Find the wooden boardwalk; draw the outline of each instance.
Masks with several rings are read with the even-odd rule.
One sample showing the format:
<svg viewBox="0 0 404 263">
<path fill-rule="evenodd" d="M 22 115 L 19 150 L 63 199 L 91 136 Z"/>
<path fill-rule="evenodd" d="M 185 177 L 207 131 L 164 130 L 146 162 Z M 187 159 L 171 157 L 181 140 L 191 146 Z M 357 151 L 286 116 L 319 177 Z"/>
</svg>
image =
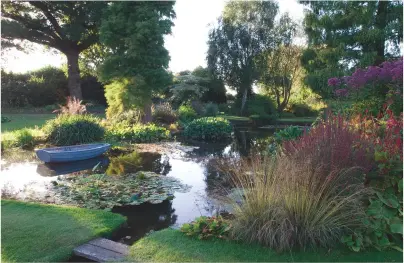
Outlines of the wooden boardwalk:
<svg viewBox="0 0 404 263">
<path fill-rule="evenodd" d="M 126 245 L 102 238 L 97 238 L 86 243 L 74 249 L 74 254 L 97 262 L 103 262 L 121 260 L 125 259 L 129 252 L 129 247 Z"/>
</svg>

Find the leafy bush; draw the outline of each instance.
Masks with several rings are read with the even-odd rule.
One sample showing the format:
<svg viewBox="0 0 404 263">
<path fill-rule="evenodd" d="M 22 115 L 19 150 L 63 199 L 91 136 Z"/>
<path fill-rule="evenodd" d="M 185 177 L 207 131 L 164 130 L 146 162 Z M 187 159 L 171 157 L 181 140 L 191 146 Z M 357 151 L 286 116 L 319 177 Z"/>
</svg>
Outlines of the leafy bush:
<svg viewBox="0 0 404 263">
<path fill-rule="evenodd" d="M 285 118 L 295 118 L 296 116 L 291 112 L 283 111 L 285 112 L 282 112 L 280 117 Z"/>
<path fill-rule="evenodd" d="M 305 133 L 296 140 L 286 141 L 282 145 L 284 152 L 288 155 L 294 155 L 301 160 L 309 159 L 320 165 L 324 176 L 328 176 L 334 169 L 343 169 L 349 167 L 361 167 L 365 173 L 369 172 L 374 166 L 373 157 L 372 143 L 368 140 L 358 131 L 354 130 L 346 120 L 340 115 L 335 116 L 329 115 L 326 120 L 316 126 L 311 128 L 310 132 Z"/>
<path fill-rule="evenodd" d="M 127 127 L 135 125 L 141 123 L 142 119 L 142 115 L 143 115 L 140 111 L 135 109 L 131 109 L 120 113 L 114 116 L 112 119 L 108 120 L 109 121 L 113 124 L 119 124 L 119 125 Z"/>
<path fill-rule="evenodd" d="M 1 116 L 1 123 L 6 123 L 11 121 L 11 119 L 5 116 Z"/>
<path fill-rule="evenodd" d="M 293 126 L 291 125 L 286 128 L 274 133 L 274 135 L 273 135 L 276 141 L 280 143 L 284 141 L 292 140 L 296 139 L 302 135 L 303 133 L 303 129 L 297 126 Z"/>
<path fill-rule="evenodd" d="M 204 115 L 207 116 L 211 116 L 213 117 L 217 115 L 219 111 L 218 105 L 214 103 L 210 102 L 205 105 L 205 111 Z"/>
<path fill-rule="evenodd" d="M 181 105 L 178 110 L 179 118 L 182 122 L 189 122 L 197 118 L 197 114 L 195 110 L 189 105 Z"/>
<path fill-rule="evenodd" d="M 230 224 L 228 223 L 220 217 L 210 217 L 203 216 L 196 218 L 193 222 L 189 223 L 183 224 L 181 228 L 181 232 L 182 232 L 189 236 L 196 236 L 200 239 L 218 238 L 223 239 L 227 238 L 227 236 L 231 228 Z"/>
<path fill-rule="evenodd" d="M 273 101 L 267 96 L 262 95 L 258 94 L 255 94 L 251 99 L 247 101 L 246 106 L 246 111 L 248 116 L 251 115 L 262 115 L 260 116 L 272 115 L 276 113 L 276 108 Z"/>
<path fill-rule="evenodd" d="M 328 180 L 324 179 L 324 175 L 321 171 L 321 164 L 311 161 L 301 161 L 291 156 L 285 156 L 274 158 L 255 156 L 229 165 L 224 169 L 230 176 L 235 188 L 227 198 L 232 206 L 234 217 L 230 222 L 232 226 L 230 237 L 248 242 L 257 242 L 279 251 L 296 248 L 329 247 L 335 246 L 343 235 L 351 233 L 354 227 L 364 227 L 362 219 L 366 217 L 362 201 L 368 195 L 361 182 L 340 187 L 356 172 L 354 168 L 333 170 L 327 176 Z"/>
<path fill-rule="evenodd" d="M 186 126 L 184 131 L 184 135 L 189 138 L 199 140 L 214 141 L 221 140 L 227 138 L 231 136 L 232 128 L 229 121 L 223 118 L 209 117 L 202 117 L 204 118 L 197 119 L 191 122 Z"/>
<path fill-rule="evenodd" d="M 291 104 L 290 107 L 290 111 L 297 117 L 310 117 L 317 116 L 318 112 L 311 109 L 308 105 L 298 103 L 300 104 Z"/>
<path fill-rule="evenodd" d="M 61 105 L 59 105 L 60 109 L 53 111 L 55 112 L 63 114 L 68 114 L 72 115 L 77 114 L 83 114 L 87 112 L 86 105 L 85 105 L 81 102 L 83 101 L 76 98 L 72 98 L 69 96 L 68 98 L 67 96 L 66 104 L 65 106 Z"/>
<path fill-rule="evenodd" d="M 48 142 L 55 145 L 72 145 L 77 144 L 90 143 L 102 140 L 104 133 L 104 128 L 100 124 L 100 120 L 97 118 L 90 115 L 66 115 L 62 114 L 56 118 L 48 121 L 44 124 L 43 130 L 46 136 Z"/>
<path fill-rule="evenodd" d="M 172 108 L 170 103 L 166 102 L 167 103 L 162 103 L 155 105 L 153 105 L 152 109 L 153 121 L 160 123 L 166 124 L 170 124 L 176 122 L 178 117 L 174 110 Z"/>
<path fill-rule="evenodd" d="M 150 124 L 148 125 L 135 125 L 132 127 L 111 127 L 108 131 L 106 136 L 107 140 L 127 140 L 138 143 L 153 142 L 169 139 L 171 133 L 166 128 L 157 126 L 154 124 Z"/>
<path fill-rule="evenodd" d="M 249 117 L 252 122 L 254 126 L 260 126 L 272 123 L 273 121 L 277 119 L 276 115 L 272 115 L 264 114 L 259 115 L 255 114 L 256 115 L 252 115 Z"/>
</svg>

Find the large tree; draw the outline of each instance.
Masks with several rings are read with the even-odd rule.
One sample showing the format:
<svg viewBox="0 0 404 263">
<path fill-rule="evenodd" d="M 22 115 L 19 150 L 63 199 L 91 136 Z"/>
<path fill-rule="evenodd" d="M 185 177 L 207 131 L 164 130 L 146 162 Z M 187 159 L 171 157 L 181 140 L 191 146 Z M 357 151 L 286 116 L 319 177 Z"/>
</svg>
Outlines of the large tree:
<svg viewBox="0 0 404 263">
<path fill-rule="evenodd" d="M 255 63 L 255 57 L 264 51 L 274 47 L 274 38 L 273 34 L 274 20 L 278 12 L 278 6 L 276 2 L 272 1 L 231 1 L 226 4 L 223 14 L 218 20 L 217 26 L 210 31 L 208 43 L 209 47 L 207 59 L 208 63 L 208 67 L 216 78 L 223 79 L 228 86 L 236 90 L 238 99 L 241 99 L 241 112 L 242 114 L 246 100 L 252 95 L 252 87 L 258 76 Z"/>
<path fill-rule="evenodd" d="M 70 95 L 77 98 L 82 99 L 82 94 L 80 84 L 79 54 L 99 41 L 98 27 L 102 17 L 102 12 L 107 6 L 107 2 L 88 1 L 65 1 L 61 2 L 41 1 L 24 2 L 20 1 L 3 1 L 1 5 L 2 18 L 1 29 L 2 43 L 4 47 L 13 47 L 24 48 L 24 44 L 28 41 L 56 49 L 66 55 L 68 64 L 68 84 Z"/>
<path fill-rule="evenodd" d="M 277 48 L 266 50 L 257 58 L 257 62 L 259 74 L 259 78 L 258 82 L 260 87 L 267 93 L 274 97 L 277 105 L 277 109 L 280 114 L 288 104 L 292 92 L 292 88 L 301 77 L 302 74 L 301 61 L 302 48 L 295 43 L 298 37 L 301 37 L 301 28 L 298 23 L 291 18 L 287 12 L 286 14 L 282 15 L 275 27 L 274 35 L 276 36 Z"/>
<path fill-rule="evenodd" d="M 107 47 L 108 51 L 100 68 L 100 76 L 102 80 L 107 82 L 116 81 L 124 84 L 128 94 L 139 97 L 142 105 L 122 105 L 126 107 L 143 106 L 145 117 L 144 119 L 146 123 L 151 120 L 151 98 L 154 93 L 159 91 L 171 82 L 171 76 L 167 70 L 170 57 L 168 52 L 164 46 L 164 36 L 171 33 L 172 21 L 175 16 L 173 8 L 175 2 L 171 1 L 164 2 L 160 1 L 153 2 L 143 1 L 126 1 L 122 2 L 113 2 L 109 7 L 104 17 L 101 27 L 101 43 Z M 143 85 L 137 85 L 140 79 Z"/>
<path fill-rule="evenodd" d="M 327 86 L 327 81 L 330 77 L 348 75 L 354 67 L 362 67 L 379 64 L 385 60 L 398 55 L 403 35 L 403 11 L 402 1 L 382 1 L 300 1 L 308 7 L 305 17 L 304 25 L 308 38 L 308 49 L 303 53 L 302 62 L 307 71 L 306 82 L 313 90 L 324 96 L 330 95 L 332 91 Z"/>
</svg>

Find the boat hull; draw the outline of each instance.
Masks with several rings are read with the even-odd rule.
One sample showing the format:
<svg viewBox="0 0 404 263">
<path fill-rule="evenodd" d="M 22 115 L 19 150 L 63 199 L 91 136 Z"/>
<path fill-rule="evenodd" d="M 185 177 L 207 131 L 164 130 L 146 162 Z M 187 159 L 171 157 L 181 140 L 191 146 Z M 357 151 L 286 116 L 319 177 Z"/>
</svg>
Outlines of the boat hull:
<svg viewBox="0 0 404 263">
<path fill-rule="evenodd" d="M 39 149 L 35 150 L 36 154 L 40 160 L 47 163 L 56 162 L 56 163 L 63 162 L 69 162 L 90 159 L 98 156 L 104 153 L 110 148 L 110 144 L 102 143 L 97 144 L 90 144 L 74 146 L 69 146 L 50 148 Z"/>
</svg>

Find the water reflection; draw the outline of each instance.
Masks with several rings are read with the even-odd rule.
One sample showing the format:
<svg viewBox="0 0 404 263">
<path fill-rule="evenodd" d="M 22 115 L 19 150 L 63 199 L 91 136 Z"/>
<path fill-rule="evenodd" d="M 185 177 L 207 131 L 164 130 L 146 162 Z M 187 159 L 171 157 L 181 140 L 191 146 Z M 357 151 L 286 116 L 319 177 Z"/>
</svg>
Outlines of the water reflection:
<svg viewBox="0 0 404 263">
<path fill-rule="evenodd" d="M 6 160 L 6 164 L 2 166 L 1 180 L 3 190 L 8 183 L 15 188 L 14 192 L 18 192 L 18 198 L 29 199 L 26 193 L 30 191 L 37 192 L 42 196 L 49 195 L 52 188 L 52 181 L 65 174 L 78 173 L 105 173 L 112 176 L 117 175 L 122 175 L 139 171 L 151 171 L 162 175 L 174 177 L 180 179 L 182 183 L 192 186 L 191 190 L 186 193 L 175 193 L 175 198 L 171 201 L 165 201 L 160 204 L 144 204 L 136 206 L 116 207 L 112 211 L 128 216 L 128 227 L 123 229 L 117 234 L 116 239 L 130 244 L 151 230 L 159 230 L 173 225 L 177 226 L 190 221 L 201 215 L 211 215 L 219 211 L 215 197 L 221 189 L 229 187 L 229 183 L 225 176 L 217 169 L 217 160 L 221 157 L 229 157 L 238 158 L 246 155 L 258 145 L 264 144 L 265 140 L 272 132 L 266 131 L 262 132 L 245 129 L 239 129 L 235 131 L 233 141 L 225 143 L 192 143 L 192 146 L 199 147 L 191 152 L 183 153 L 183 156 L 162 154 L 149 152 L 132 152 L 117 156 L 101 157 L 79 162 L 60 164 L 43 164 L 29 153 L 24 158 L 30 162 L 15 163 L 14 159 Z"/>
<path fill-rule="evenodd" d="M 165 201 L 159 204 L 152 204 L 146 203 L 136 206 L 125 206 L 113 208 L 112 212 L 121 214 L 127 217 L 126 226 L 118 231 L 113 238 L 127 244 L 132 244 L 150 231 L 157 231 L 168 227 L 175 224 L 178 216 L 175 213 L 175 209 L 173 209 L 171 201 Z"/>
</svg>

